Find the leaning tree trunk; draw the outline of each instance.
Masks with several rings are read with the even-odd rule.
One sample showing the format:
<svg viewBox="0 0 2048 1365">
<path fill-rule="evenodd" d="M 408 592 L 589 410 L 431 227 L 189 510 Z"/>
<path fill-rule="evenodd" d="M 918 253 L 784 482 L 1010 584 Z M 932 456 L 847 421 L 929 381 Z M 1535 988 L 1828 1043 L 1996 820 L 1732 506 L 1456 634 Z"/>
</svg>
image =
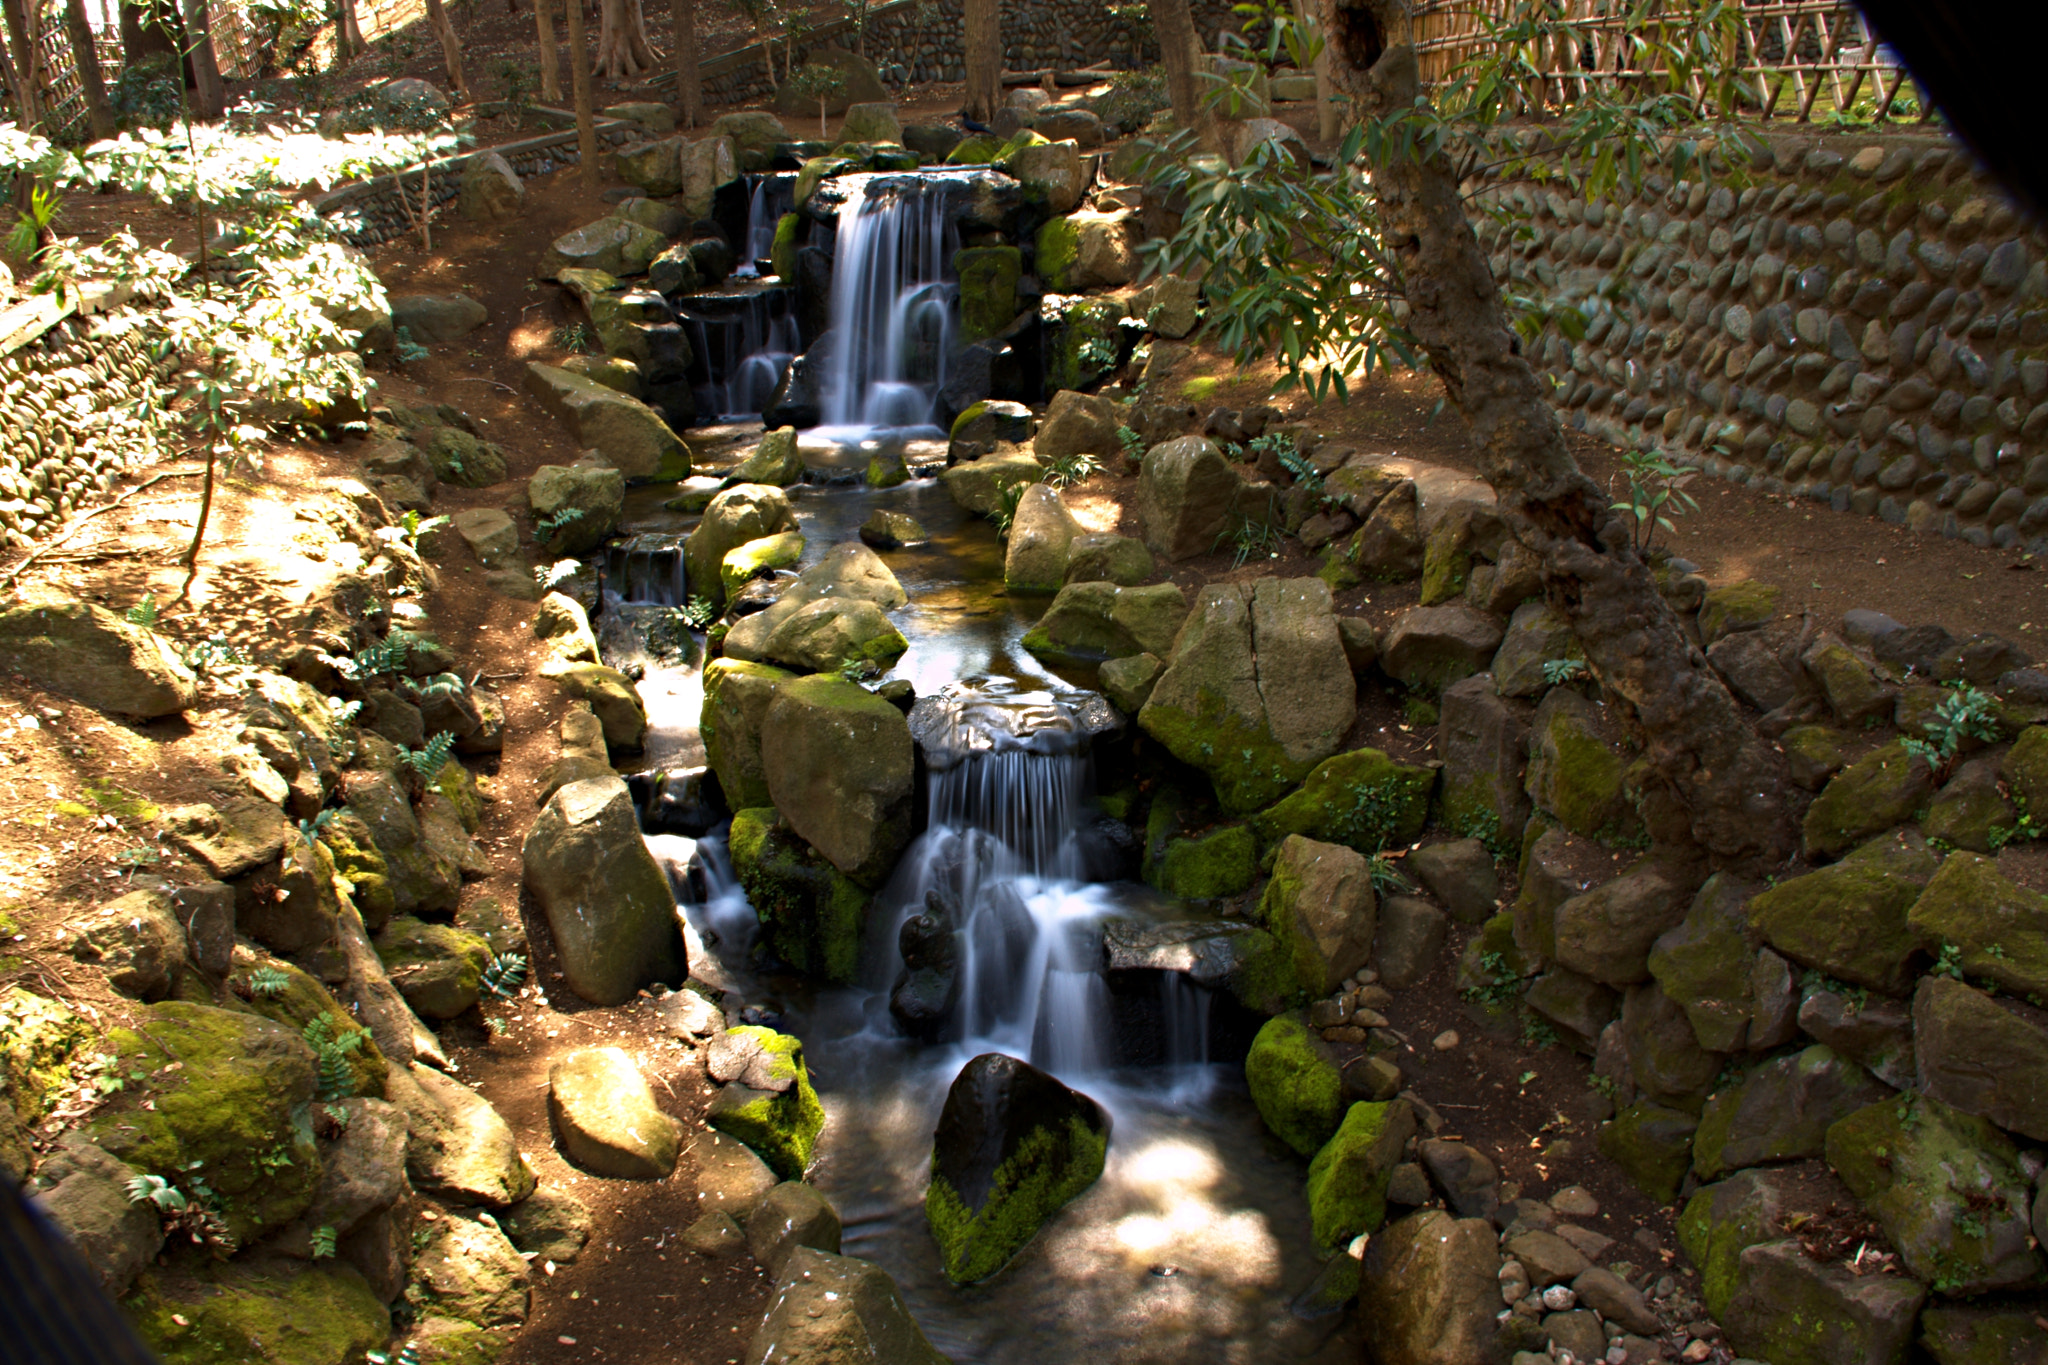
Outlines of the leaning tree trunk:
<svg viewBox="0 0 2048 1365">
<path fill-rule="evenodd" d="M 1213 117 L 1202 105 L 1196 71 L 1201 48 L 1188 0 L 1147 0 L 1147 6 L 1161 53 L 1161 64 L 1165 71 L 1174 120 L 1180 128 L 1196 130 L 1205 144 L 1216 150 L 1220 144 Z"/>
<path fill-rule="evenodd" d="M 566 15 L 581 178 L 586 188 L 594 191 L 600 183 L 588 45 L 586 41 L 583 0 L 566 0 Z"/>
<path fill-rule="evenodd" d="M 694 129 L 699 121 L 702 109 L 702 92 L 696 26 L 696 0 L 672 0 L 674 28 L 674 60 L 677 78 L 679 120 L 684 128 Z"/>
<path fill-rule="evenodd" d="M 966 81 L 965 113 L 968 118 L 984 123 L 992 121 L 1002 101 L 1001 73 L 1003 57 L 998 0 L 964 0 L 964 28 L 963 39 Z"/>
<path fill-rule="evenodd" d="M 646 33 L 642 0 L 603 0 L 600 19 L 600 30 L 594 62 L 594 74 L 617 80 L 631 80 L 657 68 L 660 59 L 652 48 Z"/>
<path fill-rule="evenodd" d="M 556 38 L 552 19 L 551 0 L 535 0 L 535 13 L 538 43 L 541 98 L 551 101 L 560 101 L 561 95 Z"/>
<path fill-rule="evenodd" d="M 115 123 L 98 59 L 97 46 L 90 22 L 86 0 L 67 0 L 66 16 L 73 57 L 87 111 L 92 137 L 96 140 L 112 137 L 115 131 Z"/>
<path fill-rule="evenodd" d="M 1509 532 L 1540 560 L 1548 601 L 1569 618 L 1598 681 L 1634 710 L 1654 770 L 1678 804 L 1696 847 L 1719 865 L 1758 866 L 1782 862 L 1796 846 L 1796 830 L 1787 810 L 1784 760 L 1752 730 L 1721 680 L 1686 637 L 1631 542 L 1629 530 L 1571 457 L 1543 386 L 1508 325 L 1491 269 L 1466 217 L 1455 172 L 1446 156 L 1392 154 L 1371 167 L 1386 243 L 1401 272 L 1410 326 L 1475 440 Z M 1421 91 L 1405 0 L 1313 0 L 1331 53 L 1332 79 L 1369 119 L 1409 107 Z"/>
<path fill-rule="evenodd" d="M 226 106 L 224 85 L 219 69 L 211 31 L 207 0 L 183 0 L 183 14 L 188 65 L 192 82 L 192 113 L 202 121 L 218 120 L 224 116 Z"/>
<path fill-rule="evenodd" d="M 460 40 L 441 0 L 424 0 L 430 25 L 437 37 L 443 52 L 445 70 L 452 92 L 461 99 L 467 100 L 468 93 Z"/>
</svg>

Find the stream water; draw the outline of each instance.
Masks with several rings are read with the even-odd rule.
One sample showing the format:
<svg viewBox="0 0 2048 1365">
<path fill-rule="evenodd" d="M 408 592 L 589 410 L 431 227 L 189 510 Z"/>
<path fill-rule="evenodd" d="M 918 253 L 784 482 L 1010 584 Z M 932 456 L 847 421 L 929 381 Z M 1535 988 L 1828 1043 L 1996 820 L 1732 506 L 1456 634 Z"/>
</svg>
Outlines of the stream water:
<svg viewBox="0 0 2048 1365">
<path fill-rule="evenodd" d="M 727 862 L 722 828 L 700 839 L 649 835 L 664 864 L 689 867 L 685 914 L 723 984 L 800 1036 L 828 1117 L 811 1178 L 842 1213 L 845 1251 L 887 1268 L 932 1343 L 960 1365 L 1037 1365 L 1069 1355 L 1109 1362 L 1355 1361 L 1361 1349 L 1355 1328 L 1336 1316 L 1302 1317 L 1291 1306 L 1322 1269 L 1311 1248 L 1301 1161 L 1264 1132 L 1242 1084 L 1241 1052 L 1212 1051 L 1210 999 L 1176 973 L 1105 973 L 1100 926 L 1109 918 L 1186 919 L 1190 913 L 1137 882 L 1107 880 L 1090 832 L 1096 819 L 1089 725 L 1106 711 L 1089 675 L 1054 672 L 1021 648 L 1020 638 L 1047 603 L 1002 593 L 1002 546 L 991 524 L 963 513 L 935 479 L 916 479 L 888 491 L 812 482 L 789 489 L 812 563 L 880 508 L 910 513 L 928 528 L 930 541 L 885 556 L 910 598 L 892 617 L 911 645 L 889 676 L 910 679 L 919 697 L 928 822 L 872 905 L 860 982 L 834 990 L 762 969 L 753 950 L 756 919 Z M 949 1284 L 923 1213 L 933 1134 L 948 1086 L 968 1059 L 992 1050 L 1025 1058 L 1101 1103 L 1114 1120 L 1105 1173 L 1006 1267 L 981 1285 Z M 879 193 L 856 183 L 841 211 L 831 309 L 839 344 L 824 390 L 828 437 L 859 444 L 923 434 L 951 335 L 956 286 L 948 279 L 956 235 L 932 194 L 892 179 Z M 958 1002 L 940 1042 L 909 1038 L 889 1010 L 900 926 L 935 892 L 954 904 L 961 945 Z M 677 562 L 654 551 L 688 526 L 648 491 L 628 498 L 628 551 L 614 559 L 613 586 L 658 600 L 684 601 Z M 701 693 L 695 670 L 650 665 L 641 683 L 661 767 L 689 762 Z"/>
</svg>

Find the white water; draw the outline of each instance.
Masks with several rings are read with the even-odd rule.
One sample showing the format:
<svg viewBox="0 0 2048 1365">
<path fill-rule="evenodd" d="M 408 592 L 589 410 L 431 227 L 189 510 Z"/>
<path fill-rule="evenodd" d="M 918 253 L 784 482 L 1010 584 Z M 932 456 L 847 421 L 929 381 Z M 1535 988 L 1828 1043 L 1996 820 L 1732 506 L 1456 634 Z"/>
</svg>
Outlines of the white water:
<svg viewBox="0 0 2048 1365">
<path fill-rule="evenodd" d="M 943 383 L 954 331 L 958 285 L 947 277 L 959 237 L 950 216 L 942 177 L 843 177 L 849 195 L 839 210 L 830 309 L 833 344 L 823 387 L 824 427 L 852 442 L 875 428 L 930 428 L 933 397 Z"/>
</svg>

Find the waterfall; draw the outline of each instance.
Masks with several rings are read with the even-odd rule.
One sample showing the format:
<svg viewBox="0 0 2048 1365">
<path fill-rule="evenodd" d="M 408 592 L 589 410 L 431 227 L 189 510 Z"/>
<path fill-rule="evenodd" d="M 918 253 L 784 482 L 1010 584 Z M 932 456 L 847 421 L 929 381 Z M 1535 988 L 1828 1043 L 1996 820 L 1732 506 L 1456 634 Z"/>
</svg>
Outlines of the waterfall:
<svg viewBox="0 0 2048 1365">
<path fill-rule="evenodd" d="M 681 319 L 689 335 L 700 372 L 693 373 L 698 411 L 716 414 L 725 421 L 758 419 L 768 406 L 799 344 L 798 322 L 790 306 L 791 291 L 775 286 L 748 293 L 693 296 L 682 301 Z"/>
<path fill-rule="evenodd" d="M 680 537 L 646 534 L 612 545 L 607 552 L 604 576 L 606 598 L 627 604 L 652 604 L 668 607 L 680 606 L 687 600 L 684 563 Z"/>
<path fill-rule="evenodd" d="M 829 357 L 823 388 L 825 425 L 833 428 L 930 426 L 933 398 L 943 381 L 955 324 L 958 283 L 948 278 L 959 237 L 947 205 L 949 182 L 941 177 L 844 177 L 847 195 L 839 211 L 830 302 L 831 325 L 837 341 Z"/>
<path fill-rule="evenodd" d="M 795 172 L 757 176 L 750 198 L 748 222 L 742 245 L 741 260 L 732 275 L 737 279 L 752 279 L 762 277 L 760 263 L 771 256 L 777 229 L 782 216 L 793 209 Z"/>
</svg>

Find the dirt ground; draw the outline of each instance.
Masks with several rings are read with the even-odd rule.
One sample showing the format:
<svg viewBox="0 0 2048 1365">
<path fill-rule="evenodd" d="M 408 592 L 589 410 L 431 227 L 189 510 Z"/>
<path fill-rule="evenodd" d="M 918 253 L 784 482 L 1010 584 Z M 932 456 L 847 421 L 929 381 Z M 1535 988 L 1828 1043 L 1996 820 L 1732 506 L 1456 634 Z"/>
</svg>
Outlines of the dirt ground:
<svg viewBox="0 0 2048 1365">
<path fill-rule="evenodd" d="M 735 1365 L 769 1290 L 750 1260 L 705 1263 L 668 1245 L 696 1216 L 695 1165 L 687 1153 L 672 1179 L 647 1186 L 580 1174 L 552 1149 L 545 1104 L 546 1069 L 562 1051 L 596 1042 L 638 1054 L 665 1106 L 700 1136 L 707 1090 L 699 1063 L 636 1009 L 591 1009 L 561 990 L 543 920 L 530 913 L 538 991 L 448 1025 L 443 1039 L 460 1075 L 499 1106 L 546 1183 L 578 1194 L 594 1214 L 593 1241 L 576 1264 L 536 1271 L 532 1321 L 508 1359 L 523 1365 L 625 1359 Z M 74 999 L 104 1025 L 133 1009 L 69 956 L 65 923 L 122 891 L 132 876 L 172 869 L 158 808 L 225 793 L 233 780 L 211 765 L 208 739 L 233 726 L 234 696 L 218 686 L 187 719 L 126 725 L 0 676 L 0 932 L 12 934 L 0 978 Z M 1715 584 L 1755 576 L 1784 587 L 1788 607 L 1831 625 L 1847 607 L 1877 607 L 1910 624 L 1933 620 L 1958 635 L 1988 630 L 2023 641 L 2048 621 L 2040 567 L 2015 552 L 1980 549 L 1702 479 L 1693 485 L 1701 510 L 1679 520 L 1668 542 Z M 388 400 L 453 403 L 476 418 L 510 458 L 509 483 L 486 489 L 441 488 L 434 511 L 519 504 L 518 485 L 540 465 L 572 460 L 574 445 L 520 388 L 525 363 L 561 359 L 556 330 L 578 316 L 564 290 L 532 279 L 531 264 L 549 239 L 609 209 L 569 169 L 529 184 L 529 213 L 509 230 L 442 222 L 432 252 L 398 241 L 371 253 L 389 288 L 401 292 L 466 291 L 488 306 L 491 321 L 460 343 L 378 379 Z M 1595 1192 L 1618 1257 L 1644 1267 L 1673 1261 L 1672 1211 L 1652 1205 L 1596 1155 L 1586 1062 L 1559 1046 L 1490 1025 L 1456 992 L 1453 979 L 1462 929 L 1436 972 L 1388 1011 L 1413 1045 L 1400 1062 L 1456 1134 L 1496 1156 L 1505 1177 L 1535 1196 L 1575 1183 Z M 253 653 L 281 644 L 337 571 L 293 508 L 354 474 L 354 443 L 281 445 L 267 451 L 260 474 L 228 481 L 192 600 L 164 614 L 162 630 L 183 644 L 222 634 Z M 492 866 L 464 895 L 519 903 L 519 850 L 563 706 L 537 677 L 530 605 L 491 593 L 457 545 L 425 600 L 433 633 L 504 699 L 509 734 L 503 755 L 476 764 L 492 797 L 481 836 Z M 196 514 L 197 463 L 164 464 L 116 487 L 119 508 L 72 524 L 61 550 L 41 555 L 20 583 L 58 587 L 124 611 L 150 593 L 168 601 L 180 578 L 173 565 Z M 1268 400 L 1350 445 L 1480 471 L 1453 418 L 1430 418 L 1441 391 L 1427 376 L 1380 377 L 1360 385 L 1350 404 L 1308 410 L 1300 398 L 1270 399 L 1271 373 L 1232 371 L 1227 360 L 1197 349 L 1187 371 L 1222 381 L 1204 405 L 1245 408 Z M 1429 757 L 1431 731 L 1410 725 L 1393 696 L 1368 690 L 1353 738 L 1410 760 Z M 1236 567 L 1220 552 L 1174 568 L 1186 588 L 1223 578 L 1313 573 L 1314 562 L 1290 541 L 1279 557 Z M 66 224 L 83 232 L 126 222 L 175 237 L 191 225 L 111 196 L 78 200 Z M 1074 493 L 1076 507 L 1127 529 L 1135 480 L 1099 474 Z M 1374 585 L 1343 594 L 1338 607 L 1383 623 L 1414 601 L 1415 587 Z M 502 33 L 508 53 L 532 19 L 479 11 L 470 34 Z M 1575 436 L 1573 450 L 1596 481 L 1614 477 L 1614 451 Z M 923 90 L 905 120 L 949 115 L 958 90 Z M 471 70 L 485 70 L 499 48 L 477 46 Z M 1429 1041 L 1453 1029 L 1461 1045 L 1439 1052 Z M 432 50 L 406 69 L 433 76 Z M 0 575 L 15 572 L 25 555 L 0 559 Z"/>
</svg>

